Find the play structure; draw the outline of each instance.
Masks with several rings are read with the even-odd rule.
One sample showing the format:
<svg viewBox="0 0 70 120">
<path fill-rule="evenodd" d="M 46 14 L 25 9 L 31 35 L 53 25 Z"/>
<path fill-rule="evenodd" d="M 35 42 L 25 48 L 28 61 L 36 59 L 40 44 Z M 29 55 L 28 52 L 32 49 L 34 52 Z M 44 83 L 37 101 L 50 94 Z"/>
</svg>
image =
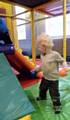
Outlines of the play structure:
<svg viewBox="0 0 70 120">
<path fill-rule="evenodd" d="M 15 50 L 10 38 L 9 35 L 8 31 L 3 30 L 5 29 L 7 30 L 6 24 L 5 26 L 4 23 L 0 18 L 1 23 L 0 21 L 0 25 L 1 24 L 3 25 L 0 30 L 0 69 L 1 67 L 0 72 L 0 96 L 1 94 L 0 101 L 0 119 L 3 120 L 11 120 L 22 118 L 22 117 L 31 113 L 34 111 L 34 108 L 29 100 L 26 95 L 24 91 L 20 85 L 20 82 L 19 84 L 18 80 L 14 74 L 9 63 L 11 60 L 8 61 L 7 59 L 8 55 L 10 59 L 12 55 L 13 56 L 15 57 L 12 60 L 14 61 L 12 65 L 14 66 L 12 67 L 15 67 L 15 63 L 17 64 L 16 67 L 18 67 L 17 71 L 19 68 L 20 70 L 22 65 L 23 68 L 24 64 L 27 68 L 29 68 L 29 70 L 33 68 L 31 67 L 29 67 L 29 61 L 27 62 L 28 64 L 25 64 L 26 59 L 22 59 L 21 56 L 23 56 L 16 51 Z M 6 40 L 8 40 L 8 41 L 6 44 Z M 20 64 L 21 62 L 21 65 Z"/>
<path fill-rule="evenodd" d="M 0 119 L 5 120 L 10 120 L 23 117 L 24 116 L 34 111 L 34 108 L 30 102 L 25 94 L 23 89 L 21 87 L 18 81 L 18 80 L 14 74 L 11 68 L 11 66 L 15 69 L 20 73 L 26 76 L 27 77 L 32 76 L 31 74 L 31 70 L 33 70 L 35 66 L 32 61 L 31 63 L 27 56 L 25 56 L 20 53 L 16 50 L 15 49 L 13 43 L 11 41 L 8 31 L 3 31 L 3 29 L 7 29 L 7 26 L 5 25 L 3 25 L 0 33 L 0 66 L 2 69 L 0 71 L 1 78 L 0 79 L 0 89 L 1 99 L 2 103 L 0 102 L 1 109 L 0 112 Z M 0 19 L 1 22 L 0 23 L 3 24 L 5 24 L 3 23 L 5 22 Z M 40 77 L 41 76 L 39 72 L 39 76 L 37 73 L 37 77 Z M 8 42 L 6 43 L 5 39 L 6 41 L 8 38 Z M 33 77 L 35 77 L 34 74 Z M 3 110 L 3 114 L 2 112 Z"/>
<path fill-rule="evenodd" d="M 41 21 L 41 20 L 61 15 L 63 15 L 63 36 L 62 49 L 64 59 L 66 60 L 66 43 L 67 45 L 66 38 L 66 13 L 70 13 L 70 1 L 68 0 L 52 0 L 48 1 L 44 0 L 43 1 L 37 0 L 38 1 L 22 0 L 16 0 L 12 1 L 8 0 L 4 0 L 4 2 L 8 2 L 7 3 L 1 3 L 0 6 L 0 19 L 1 17 L 0 22 L 0 30 L 1 28 L 0 35 L 0 81 L 0 119 L 3 120 L 13 120 L 17 119 L 22 120 L 63 120 L 69 120 L 70 116 L 70 112 L 69 114 L 70 108 L 70 71 L 61 70 L 59 74 L 60 74 L 60 90 L 62 105 L 62 110 L 60 114 L 56 116 L 53 111 L 51 105 L 51 103 L 49 95 L 48 96 L 48 100 L 46 101 L 40 102 L 42 101 L 38 102 L 35 99 L 38 94 L 38 91 L 39 85 L 37 84 L 25 89 L 25 90 L 21 87 L 16 76 L 14 74 L 11 68 L 12 67 L 18 71 L 21 74 L 25 75 L 29 77 L 35 77 L 35 73 L 30 72 L 34 69 L 36 63 L 36 59 L 35 34 L 36 30 L 35 32 L 35 23 Z M 32 61 L 27 57 L 29 56 L 22 55 L 19 45 L 19 43 L 17 37 L 16 24 L 15 20 L 17 19 L 26 21 L 25 24 L 27 25 L 31 25 L 31 29 L 28 29 L 27 27 L 27 29 L 30 35 L 30 30 L 31 30 L 31 38 L 32 54 Z M 18 5 L 19 3 L 21 7 L 25 6 L 26 10 L 23 12 L 16 14 L 15 13 L 13 14 L 14 9 L 13 4 L 14 6 Z M 44 18 L 42 17 L 38 19 L 34 18 L 34 12 L 38 12 L 37 11 L 44 14 L 46 14 L 49 16 Z M 26 12 L 30 12 L 30 16 L 28 21 L 28 19 L 20 18 L 19 15 L 21 16 L 24 13 L 28 13 Z M 38 32 L 40 29 L 40 27 L 38 23 Z M 42 74 L 43 73 L 39 74 L 39 78 L 40 78 Z M 4 21 L 3 24 L 1 24 L 2 21 Z M 5 23 L 7 23 L 7 28 Z M 43 27 L 42 25 L 41 30 Z M 2 2 L 3 2 L 3 0 L 1 0 Z M 4 19 L 6 20 L 5 22 Z M 67 7 L 67 11 L 66 9 Z"/>
<path fill-rule="evenodd" d="M 5 55 L 9 62 L 11 66 L 21 74 L 22 74 L 28 77 L 37 77 L 34 75 L 33 75 L 31 71 L 34 69 L 35 65 L 33 62 L 31 62 L 29 58 L 21 53 L 17 50 L 15 49 L 13 44 L 10 38 L 7 27 L 5 24 L 5 20 L 4 22 L 1 18 L 0 20 L 0 24 L 2 27 L 0 29 L 1 33 L 0 31 L 0 54 L 1 52 L 5 53 Z M 37 75 L 38 78 L 40 75 L 40 73 L 38 73 Z"/>
</svg>

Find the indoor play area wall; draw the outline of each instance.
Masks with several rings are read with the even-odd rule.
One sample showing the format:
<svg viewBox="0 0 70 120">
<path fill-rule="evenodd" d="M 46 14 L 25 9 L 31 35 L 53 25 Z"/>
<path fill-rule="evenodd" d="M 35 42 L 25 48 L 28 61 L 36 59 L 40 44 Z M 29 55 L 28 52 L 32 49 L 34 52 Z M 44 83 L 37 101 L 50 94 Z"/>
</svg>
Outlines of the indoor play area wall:
<svg viewBox="0 0 70 120">
<path fill-rule="evenodd" d="M 16 38 L 17 40 L 17 36 L 16 27 L 13 32 L 12 20 L 11 17 L 13 13 L 13 9 L 11 4 L 6 3 L 2 3 L 1 1 L 0 6 L 0 14 L 4 15 L 8 14 L 7 18 L 6 16 L 6 21 L 9 31 L 11 38 L 12 42 L 13 40 L 14 45 L 16 40 L 16 42 L 16 43 L 15 47 L 16 45 L 16 49 L 18 46 L 18 42 L 17 44 Z M 31 24 L 27 24 L 26 27 L 26 39 L 24 40 L 19 40 L 19 46 L 24 52 L 23 53 L 31 57 L 32 55 L 32 47 L 31 32 Z M 35 40 L 36 40 L 38 35 L 43 32 L 45 32 L 45 22 L 46 21 L 43 20 L 35 22 Z M 62 50 L 63 46 L 63 39 L 59 39 L 57 36 L 57 39 L 54 39 L 54 45 L 55 43 L 54 49 L 57 51 L 63 56 L 63 48 Z M 66 47 L 67 53 L 66 51 L 67 56 L 66 54 L 67 61 L 70 61 L 70 51 L 69 53 L 70 49 L 69 45 L 70 43 L 70 38 L 66 38 L 67 44 L 67 49 Z M 39 52 L 36 48 L 36 56 L 39 56 Z"/>
</svg>

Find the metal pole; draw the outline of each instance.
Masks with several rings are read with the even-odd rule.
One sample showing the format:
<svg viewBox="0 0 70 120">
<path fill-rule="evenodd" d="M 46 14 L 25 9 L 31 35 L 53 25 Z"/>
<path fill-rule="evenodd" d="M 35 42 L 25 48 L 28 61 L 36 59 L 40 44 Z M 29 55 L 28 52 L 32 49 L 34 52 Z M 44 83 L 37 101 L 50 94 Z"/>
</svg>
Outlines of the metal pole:
<svg viewBox="0 0 70 120">
<path fill-rule="evenodd" d="M 63 56 L 66 61 L 66 0 L 63 0 Z"/>
<path fill-rule="evenodd" d="M 35 65 L 36 63 L 36 52 L 35 39 L 35 29 L 34 16 L 34 12 L 35 11 L 31 10 L 31 21 L 32 33 L 31 32 L 32 38 L 32 59 L 34 63 Z"/>
</svg>

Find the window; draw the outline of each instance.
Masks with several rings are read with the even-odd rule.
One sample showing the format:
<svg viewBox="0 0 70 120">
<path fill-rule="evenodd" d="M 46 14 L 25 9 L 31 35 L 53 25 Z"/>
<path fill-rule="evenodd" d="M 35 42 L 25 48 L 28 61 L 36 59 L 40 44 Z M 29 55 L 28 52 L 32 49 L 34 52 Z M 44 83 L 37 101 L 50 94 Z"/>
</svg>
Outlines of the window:
<svg viewBox="0 0 70 120">
<path fill-rule="evenodd" d="M 70 14 L 68 14 L 67 17 L 67 23 L 66 30 L 67 36 L 69 36 L 70 38 Z"/>
<path fill-rule="evenodd" d="M 50 35 L 50 36 L 54 37 L 58 36 L 59 37 L 63 37 L 63 16 L 59 16 L 57 17 L 49 18 L 45 20 L 45 27 L 46 25 L 45 30 L 46 34 Z M 69 36 L 70 36 L 70 14 L 67 14 L 66 17 L 66 35 Z"/>
<path fill-rule="evenodd" d="M 17 15 L 16 18 L 17 18 L 16 21 L 18 34 L 18 40 L 21 40 L 26 39 L 26 26 L 24 25 L 22 25 L 26 22 L 22 19 L 25 18 L 25 14 L 20 14 L 22 15 Z M 15 14 L 18 14 L 23 12 L 27 9 L 21 7 L 15 6 Z"/>
<path fill-rule="evenodd" d="M 20 25 L 22 26 L 17 26 L 18 38 L 18 40 L 21 40 L 26 39 L 26 32 L 25 25 Z"/>
</svg>

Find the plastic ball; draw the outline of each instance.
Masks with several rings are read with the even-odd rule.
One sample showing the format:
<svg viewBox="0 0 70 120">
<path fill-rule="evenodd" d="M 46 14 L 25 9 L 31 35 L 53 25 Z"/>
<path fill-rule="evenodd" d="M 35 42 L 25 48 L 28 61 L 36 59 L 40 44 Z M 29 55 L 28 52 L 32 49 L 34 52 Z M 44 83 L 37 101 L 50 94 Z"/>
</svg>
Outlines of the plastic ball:
<svg viewBox="0 0 70 120">
<path fill-rule="evenodd" d="M 41 71 L 39 72 L 38 72 L 36 76 L 39 78 L 42 78 L 43 76 L 43 72 Z"/>
<path fill-rule="evenodd" d="M 59 71 L 59 76 L 63 77 L 67 76 L 67 73 L 66 68 L 65 70 L 64 68 Z"/>
<path fill-rule="evenodd" d="M 36 71 L 31 71 L 31 76 L 32 78 L 36 77 Z"/>
<path fill-rule="evenodd" d="M 22 54 L 22 49 L 20 49 L 22 48 L 18 49 L 18 52 Z"/>
</svg>

